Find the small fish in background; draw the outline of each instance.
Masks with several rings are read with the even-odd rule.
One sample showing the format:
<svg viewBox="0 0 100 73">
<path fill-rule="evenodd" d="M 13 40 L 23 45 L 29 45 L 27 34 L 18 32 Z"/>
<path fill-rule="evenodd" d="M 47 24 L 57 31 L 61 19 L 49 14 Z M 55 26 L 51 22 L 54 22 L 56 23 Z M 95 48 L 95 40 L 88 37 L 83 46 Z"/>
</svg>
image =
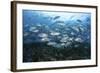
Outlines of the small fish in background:
<svg viewBox="0 0 100 73">
<path fill-rule="evenodd" d="M 49 26 L 45 25 L 45 28 L 48 29 L 49 29 Z"/>
<path fill-rule="evenodd" d="M 61 35 L 64 37 L 68 37 L 68 35 L 66 34 Z"/>
<path fill-rule="evenodd" d="M 34 27 L 30 27 L 29 31 L 33 31 L 37 28 L 33 26 Z"/>
<path fill-rule="evenodd" d="M 52 24 L 52 25 L 57 24 L 65 24 L 64 21 L 63 21 L 57 20 L 59 21 L 54 21 Z"/>
<path fill-rule="evenodd" d="M 57 36 L 58 40 L 59 39 L 63 38 L 61 36 Z"/>
<path fill-rule="evenodd" d="M 75 35 L 75 33 L 73 32 L 71 32 L 71 35 Z"/>
<path fill-rule="evenodd" d="M 48 42 L 47 45 L 56 45 L 58 43 L 54 42 Z"/>
<path fill-rule="evenodd" d="M 74 31 L 79 32 L 79 28 L 74 26 L 75 27 L 71 27 Z"/>
<path fill-rule="evenodd" d="M 29 24 L 24 24 L 24 27 L 29 27 Z"/>
<path fill-rule="evenodd" d="M 60 18 L 60 16 L 56 16 L 52 19 L 56 20 L 56 19 Z"/>
<path fill-rule="evenodd" d="M 65 47 L 69 47 L 67 46 L 71 45 L 71 42 L 66 42 Z"/>
<path fill-rule="evenodd" d="M 74 18 L 74 15 L 73 15 L 69 18 L 72 19 Z"/>
<path fill-rule="evenodd" d="M 61 20 L 54 22 L 56 23 L 64 23 L 64 21 L 59 21 Z"/>
<path fill-rule="evenodd" d="M 82 33 L 84 30 L 82 27 L 78 27 L 80 33 Z"/>
<path fill-rule="evenodd" d="M 50 39 L 46 37 L 47 38 L 42 38 L 41 41 L 43 42 L 50 41 Z"/>
<path fill-rule="evenodd" d="M 79 19 L 76 20 L 80 23 L 83 22 Z"/>
<path fill-rule="evenodd" d="M 76 38 L 75 41 L 78 42 L 82 43 L 84 41 L 80 38 Z"/>
<path fill-rule="evenodd" d="M 52 36 L 56 36 L 61 34 L 58 32 L 52 32 L 50 33 Z"/>
<path fill-rule="evenodd" d="M 65 43 L 61 43 L 61 46 L 65 46 Z"/>
<path fill-rule="evenodd" d="M 68 37 L 64 37 L 59 41 L 62 42 L 67 42 L 68 41 Z"/>
<path fill-rule="evenodd" d="M 35 33 L 40 31 L 37 29 L 31 32 L 35 32 Z"/>
<path fill-rule="evenodd" d="M 59 31 L 59 29 L 57 28 L 54 29 L 57 31 Z"/>
<path fill-rule="evenodd" d="M 24 32 L 24 36 L 27 36 L 30 35 L 26 32 L 25 34 Z"/>
<path fill-rule="evenodd" d="M 76 45 L 73 47 L 78 47 L 80 45 Z"/>
<path fill-rule="evenodd" d="M 75 38 L 69 38 L 69 41 L 71 41 Z"/>
<path fill-rule="evenodd" d="M 53 47 L 60 48 L 63 46 L 60 44 L 56 44 L 54 45 L 53 46 Z"/>
<path fill-rule="evenodd" d="M 39 27 L 43 26 L 42 25 L 38 23 L 39 24 L 35 24 Z"/>
<path fill-rule="evenodd" d="M 37 36 L 42 37 L 48 37 L 48 34 L 44 33 L 41 33 Z"/>
<path fill-rule="evenodd" d="M 58 23 L 57 25 L 63 26 L 67 25 L 63 23 Z"/>
</svg>

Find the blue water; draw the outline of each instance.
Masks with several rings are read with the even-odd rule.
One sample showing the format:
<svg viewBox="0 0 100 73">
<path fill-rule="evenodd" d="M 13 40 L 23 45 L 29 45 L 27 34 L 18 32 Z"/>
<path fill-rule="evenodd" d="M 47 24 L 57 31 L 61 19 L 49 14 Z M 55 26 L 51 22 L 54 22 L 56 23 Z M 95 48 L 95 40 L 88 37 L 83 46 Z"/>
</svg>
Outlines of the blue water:
<svg viewBox="0 0 100 73">
<path fill-rule="evenodd" d="M 60 49 L 64 48 L 65 49 L 73 47 L 74 48 L 80 47 L 80 43 L 81 45 L 87 43 L 89 44 L 87 46 L 86 44 L 83 48 L 83 49 L 85 48 L 89 48 L 90 50 L 91 32 L 91 13 L 81 12 L 73 12 L 61 11 L 63 12 L 59 11 L 53 11 L 37 10 L 23 10 L 23 43 L 26 44 L 31 44 L 35 43 L 36 45 L 38 42 L 38 46 L 39 44 L 43 44 L 41 45 L 44 46 L 43 43 L 45 43 L 45 46 L 49 46 L 54 48 Z M 25 46 L 24 48 L 26 48 Z"/>
</svg>

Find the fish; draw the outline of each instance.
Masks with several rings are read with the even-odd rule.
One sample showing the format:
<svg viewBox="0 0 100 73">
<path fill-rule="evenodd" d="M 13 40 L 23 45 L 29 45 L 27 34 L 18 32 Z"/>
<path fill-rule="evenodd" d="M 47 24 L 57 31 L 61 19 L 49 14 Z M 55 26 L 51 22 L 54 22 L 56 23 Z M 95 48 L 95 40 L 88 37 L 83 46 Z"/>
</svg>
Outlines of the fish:
<svg viewBox="0 0 100 73">
<path fill-rule="evenodd" d="M 84 30 L 84 28 L 80 27 L 79 30 L 81 32 L 85 31 Z"/>
<path fill-rule="evenodd" d="M 67 25 L 63 23 L 59 23 L 56 25 L 61 25 L 62 26 Z"/>
<path fill-rule="evenodd" d="M 56 16 L 52 19 L 56 20 L 56 19 L 60 18 L 60 16 Z"/>
<path fill-rule="evenodd" d="M 54 44 L 56 45 L 52 45 L 57 48 L 61 48 L 62 47 L 61 44 Z"/>
<path fill-rule="evenodd" d="M 52 25 L 56 24 L 60 24 L 60 23 L 64 24 L 64 21 L 56 21 L 52 23 Z"/>
<path fill-rule="evenodd" d="M 73 32 L 71 32 L 71 35 L 75 35 L 75 33 Z"/>
<path fill-rule="evenodd" d="M 59 39 L 63 38 L 61 36 L 57 36 L 58 40 Z"/>
<path fill-rule="evenodd" d="M 48 34 L 44 33 L 41 33 L 37 35 L 40 37 L 48 37 Z"/>
<path fill-rule="evenodd" d="M 65 43 L 61 43 L 61 46 L 65 46 Z"/>
<path fill-rule="evenodd" d="M 64 23 L 64 21 L 57 21 L 54 23 Z"/>
<path fill-rule="evenodd" d="M 52 36 L 56 36 L 61 34 L 58 32 L 52 32 L 50 33 Z"/>
<path fill-rule="evenodd" d="M 71 42 L 66 42 L 65 47 L 69 47 L 67 46 L 71 45 Z"/>
<path fill-rule="evenodd" d="M 28 27 L 29 25 L 30 24 L 25 24 L 24 27 Z"/>
<path fill-rule="evenodd" d="M 37 26 L 39 27 L 43 26 L 42 25 L 38 23 Z"/>
<path fill-rule="evenodd" d="M 41 41 L 47 42 L 45 41 L 50 41 L 50 39 L 48 38 L 42 38 Z"/>
<path fill-rule="evenodd" d="M 76 38 L 75 40 L 76 42 L 80 42 L 80 43 L 84 41 L 80 38 Z"/>
<path fill-rule="evenodd" d="M 67 42 L 68 41 L 68 37 L 64 37 L 59 41 L 62 42 Z"/>
<path fill-rule="evenodd" d="M 76 45 L 73 47 L 78 47 L 80 45 Z"/>
<path fill-rule="evenodd" d="M 74 15 L 69 18 L 72 19 L 73 19 Z"/>
<path fill-rule="evenodd" d="M 36 26 L 35 28 L 34 26 L 30 28 L 29 31 L 32 31 L 36 29 Z"/>
<path fill-rule="evenodd" d="M 82 21 L 79 19 L 76 20 L 81 23 Z"/>
<path fill-rule="evenodd" d="M 72 41 L 73 39 L 74 38 L 69 38 L 69 41 Z"/>
<path fill-rule="evenodd" d="M 39 32 L 39 30 L 34 30 L 31 32 Z"/>
<path fill-rule="evenodd" d="M 72 30 L 74 30 L 78 32 L 79 32 L 79 28 L 77 27 L 72 27 Z"/>
<path fill-rule="evenodd" d="M 48 42 L 47 45 L 56 45 L 58 43 L 54 42 Z"/>
<path fill-rule="evenodd" d="M 61 35 L 64 37 L 68 37 L 68 35 L 66 34 Z"/>
<path fill-rule="evenodd" d="M 27 36 L 30 35 L 26 32 L 25 34 L 24 32 L 24 36 Z"/>
</svg>

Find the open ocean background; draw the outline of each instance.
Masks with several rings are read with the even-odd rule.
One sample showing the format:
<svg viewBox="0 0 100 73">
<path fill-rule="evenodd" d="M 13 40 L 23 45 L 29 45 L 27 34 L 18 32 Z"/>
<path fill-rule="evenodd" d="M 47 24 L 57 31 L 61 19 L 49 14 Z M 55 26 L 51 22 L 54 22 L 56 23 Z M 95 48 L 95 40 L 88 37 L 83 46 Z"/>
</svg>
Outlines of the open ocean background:
<svg viewBox="0 0 100 73">
<path fill-rule="evenodd" d="M 33 10 L 23 10 L 23 62 L 33 62 L 50 61 L 54 61 L 69 60 L 73 60 L 90 59 L 91 57 L 91 14 L 89 13 L 81 12 L 75 12 L 55 11 Z"/>
</svg>

